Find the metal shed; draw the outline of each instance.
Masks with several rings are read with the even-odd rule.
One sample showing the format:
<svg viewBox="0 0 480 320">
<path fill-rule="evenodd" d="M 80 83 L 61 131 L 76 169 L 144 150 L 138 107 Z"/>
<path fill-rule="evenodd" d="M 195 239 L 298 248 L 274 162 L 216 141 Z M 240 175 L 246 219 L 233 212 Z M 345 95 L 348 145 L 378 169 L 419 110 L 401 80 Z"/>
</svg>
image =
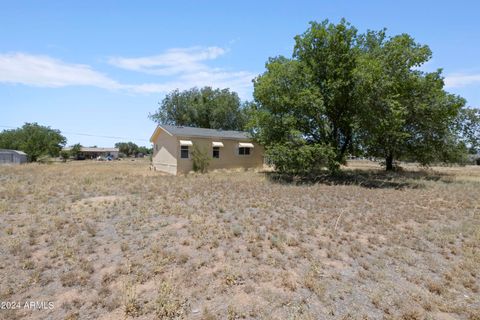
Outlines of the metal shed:
<svg viewBox="0 0 480 320">
<path fill-rule="evenodd" d="M 27 161 L 27 156 L 24 152 L 16 150 L 0 149 L 0 164 L 19 164 L 26 163 Z"/>
</svg>

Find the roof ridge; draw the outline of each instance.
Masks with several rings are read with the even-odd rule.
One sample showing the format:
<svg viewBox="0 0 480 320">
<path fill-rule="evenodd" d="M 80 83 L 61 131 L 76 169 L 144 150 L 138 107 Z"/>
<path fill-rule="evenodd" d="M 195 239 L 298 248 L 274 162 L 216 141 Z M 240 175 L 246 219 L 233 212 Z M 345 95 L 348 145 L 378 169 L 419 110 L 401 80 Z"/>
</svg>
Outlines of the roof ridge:
<svg viewBox="0 0 480 320">
<path fill-rule="evenodd" d="M 160 124 L 158 127 L 162 128 L 169 133 L 176 136 L 193 136 L 214 138 L 237 139 L 251 139 L 249 132 L 245 131 L 234 130 L 230 130 L 211 128 L 205 128 L 186 126 L 180 126 L 165 124 Z"/>
</svg>

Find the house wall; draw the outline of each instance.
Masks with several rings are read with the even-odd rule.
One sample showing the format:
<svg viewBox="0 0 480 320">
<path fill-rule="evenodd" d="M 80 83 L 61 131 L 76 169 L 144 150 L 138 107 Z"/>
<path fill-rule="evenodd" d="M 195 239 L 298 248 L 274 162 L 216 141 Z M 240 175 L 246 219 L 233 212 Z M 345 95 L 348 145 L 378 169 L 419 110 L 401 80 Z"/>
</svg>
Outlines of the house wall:
<svg viewBox="0 0 480 320">
<path fill-rule="evenodd" d="M 247 168 L 261 168 L 263 165 L 264 150 L 262 146 L 252 142 L 255 146 L 250 151 L 250 155 L 238 155 L 238 146 L 239 142 L 248 142 L 243 140 L 218 139 L 183 137 L 176 137 L 176 143 L 178 147 L 176 155 L 178 163 L 177 168 L 177 173 L 187 173 L 193 170 L 193 162 L 191 158 L 191 153 L 193 149 L 193 145 L 189 147 L 189 159 L 184 159 L 180 158 L 180 145 L 179 140 L 190 140 L 202 150 L 208 154 L 210 158 L 209 170 L 220 169 Z M 214 141 L 222 142 L 225 146 L 220 148 L 220 158 L 211 158 L 213 151 L 212 142 Z"/>
<path fill-rule="evenodd" d="M 155 170 L 161 171 L 176 175 L 177 173 L 177 154 L 179 151 L 179 143 L 176 137 L 174 137 L 167 133 L 162 130 L 158 136 L 153 146 L 152 163 Z"/>
</svg>

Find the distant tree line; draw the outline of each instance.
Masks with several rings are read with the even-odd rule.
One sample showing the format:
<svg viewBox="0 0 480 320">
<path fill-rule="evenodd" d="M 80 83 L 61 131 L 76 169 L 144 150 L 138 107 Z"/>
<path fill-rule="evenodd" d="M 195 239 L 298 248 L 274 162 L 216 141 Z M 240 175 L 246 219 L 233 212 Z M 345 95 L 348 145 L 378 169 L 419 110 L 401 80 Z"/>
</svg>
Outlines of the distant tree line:
<svg viewBox="0 0 480 320">
<path fill-rule="evenodd" d="M 43 157 L 60 157 L 65 161 L 70 158 L 78 159 L 81 152 L 82 145 L 78 143 L 71 146 L 69 150 L 64 150 L 67 139 L 61 134 L 60 130 L 54 129 L 47 126 L 43 126 L 36 123 L 25 123 L 22 127 L 8 130 L 3 130 L 0 134 L 0 149 L 7 149 L 20 150 L 26 153 L 29 161 L 33 162 L 37 161 Z M 120 142 L 115 144 L 115 147 L 119 148 L 119 152 L 121 152 L 127 156 L 135 156 L 141 153 L 145 155 L 151 154 L 152 149 L 144 146 L 139 146 L 132 142 Z"/>
<path fill-rule="evenodd" d="M 152 153 L 152 148 L 150 148 L 143 146 L 139 146 L 136 144 L 132 142 L 119 142 L 115 144 L 115 147 L 119 149 L 119 152 L 123 154 L 128 157 L 131 156 L 136 156 L 139 154 L 147 155 Z"/>
</svg>

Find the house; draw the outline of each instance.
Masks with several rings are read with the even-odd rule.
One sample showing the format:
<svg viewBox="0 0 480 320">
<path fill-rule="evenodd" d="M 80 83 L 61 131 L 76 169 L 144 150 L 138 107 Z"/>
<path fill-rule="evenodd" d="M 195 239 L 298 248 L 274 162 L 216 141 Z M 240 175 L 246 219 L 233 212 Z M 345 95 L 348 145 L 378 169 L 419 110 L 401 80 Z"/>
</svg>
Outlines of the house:
<svg viewBox="0 0 480 320">
<path fill-rule="evenodd" d="M 4 149 L 0 149 L 0 164 L 19 164 L 26 163 L 27 161 L 27 157 L 26 153 L 22 152 L 23 151 Z"/>
<path fill-rule="evenodd" d="M 81 159 L 95 159 L 98 157 L 103 157 L 105 158 L 110 157 L 113 159 L 117 159 L 119 154 L 119 149 L 117 148 L 89 147 L 81 147 L 80 150 L 79 156 L 76 158 Z M 63 149 L 65 151 L 69 151 L 73 148 L 68 147 Z"/>
<path fill-rule="evenodd" d="M 207 153 L 210 157 L 209 169 L 254 168 L 261 168 L 263 165 L 263 156 L 264 150 L 262 146 L 257 144 L 252 141 L 247 132 L 226 130 L 209 129 L 192 127 L 167 125 L 158 125 L 150 139 L 153 145 L 152 165 L 154 169 L 176 175 L 176 174 L 187 173 L 193 169 L 192 154 L 194 146 L 198 148 L 201 152 Z"/>
</svg>

